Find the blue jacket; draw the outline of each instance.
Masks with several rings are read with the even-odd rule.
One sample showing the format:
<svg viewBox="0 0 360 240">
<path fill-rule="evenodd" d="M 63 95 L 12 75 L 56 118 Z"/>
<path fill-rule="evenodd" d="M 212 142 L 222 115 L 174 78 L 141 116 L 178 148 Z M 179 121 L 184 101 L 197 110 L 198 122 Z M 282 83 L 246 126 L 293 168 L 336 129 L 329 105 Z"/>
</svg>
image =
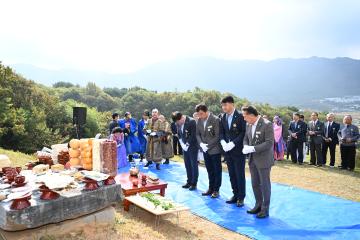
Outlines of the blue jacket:
<svg viewBox="0 0 360 240">
<path fill-rule="evenodd" d="M 126 123 L 129 123 L 130 125 L 127 135 L 125 135 L 125 144 L 127 152 L 127 154 L 130 154 L 141 151 L 140 150 L 140 144 L 137 136 L 135 135 L 138 129 L 137 128 L 137 124 L 135 119 L 132 118 L 128 120 L 126 119 L 120 119 L 119 122 L 119 127 L 126 129 L 125 128 Z"/>
</svg>

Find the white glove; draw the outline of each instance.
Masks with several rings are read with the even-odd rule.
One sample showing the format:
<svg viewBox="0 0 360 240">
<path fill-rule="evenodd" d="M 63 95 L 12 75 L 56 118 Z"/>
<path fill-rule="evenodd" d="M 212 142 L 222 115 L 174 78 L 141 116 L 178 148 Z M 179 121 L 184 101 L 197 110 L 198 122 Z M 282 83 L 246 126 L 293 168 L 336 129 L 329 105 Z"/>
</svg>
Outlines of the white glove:
<svg viewBox="0 0 360 240">
<path fill-rule="evenodd" d="M 151 130 L 150 131 L 149 129 L 145 131 L 149 134 L 151 133 Z"/>
<path fill-rule="evenodd" d="M 184 145 L 183 149 L 186 153 L 188 151 L 189 145 Z"/>
<path fill-rule="evenodd" d="M 243 154 L 247 154 L 255 152 L 255 150 L 254 146 L 244 145 L 243 150 L 242 149 Z"/>
<path fill-rule="evenodd" d="M 207 148 L 208 144 L 200 143 L 200 146 L 203 151 L 203 152 L 207 152 L 208 150 L 208 146 Z"/>
<path fill-rule="evenodd" d="M 226 146 L 223 147 L 223 149 L 225 152 L 231 151 L 230 150 L 228 143 L 224 145 Z"/>
<path fill-rule="evenodd" d="M 248 146 L 249 147 L 248 145 L 244 145 L 242 152 L 242 153 L 246 155 L 246 154 L 250 153 L 249 152 Z"/>
<path fill-rule="evenodd" d="M 221 140 L 221 142 L 220 142 L 222 147 L 224 150 L 224 152 L 227 144 L 225 140 Z"/>
<path fill-rule="evenodd" d="M 152 132 L 151 131 L 150 136 L 156 136 L 157 135 L 156 132 Z"/>
<path fill-rule="evenodd" d="M 228 143 L 227 146 L 228 151 L 231 151 L 235 146 L 235 145 L 232 141 Z"/>
<path fill-rule="evenodd" d="M 249 146 L 250 153 L 252 153 L 256 152 L 255 147 L 253 146 Z"/>
<path fill-rule="evenodd" d="M 181 146 L 184 151 L 187 151 L 188 149 L 188 145 L 187 147 L 181 139 L 179 141 Z"/>
</svg>

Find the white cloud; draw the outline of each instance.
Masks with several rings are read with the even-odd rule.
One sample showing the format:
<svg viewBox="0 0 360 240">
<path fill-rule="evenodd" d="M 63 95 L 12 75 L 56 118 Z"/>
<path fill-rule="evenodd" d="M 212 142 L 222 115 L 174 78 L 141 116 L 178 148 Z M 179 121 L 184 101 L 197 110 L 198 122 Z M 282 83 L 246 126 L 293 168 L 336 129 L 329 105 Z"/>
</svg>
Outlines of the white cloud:
<svg viewBox="0 0 360 240">
<path fill-rule="evenodd" d="M 192 0 L 172 1 L 168 0 L 120 1 L 113 0 L 103 1 L 68 0 L 58 1 L 25 1 L 14 0 L 4 2 L 0 5 L 7 11 L 2 11 L 0 18 L 2 25 L 0 33 L 0 52 L 4 61 L 24 63 L 46 66 L 97 70 L 111 72 L 131 72 L 152 63 L 180 57 L 210 56 L 228 59 L 270 59 L 280 57 L 302 57 L 319 53 L 331 56 L 335 53 L 342 54 L 331 49 L 321 49 L 322 42 L 315 36 L 304 36 L 310 26 L 309 19 L 315 20 L 321 6 L 309 1 L 283 1 L 279 0 L 259 1 L 196 1 Z"/>
</svg>

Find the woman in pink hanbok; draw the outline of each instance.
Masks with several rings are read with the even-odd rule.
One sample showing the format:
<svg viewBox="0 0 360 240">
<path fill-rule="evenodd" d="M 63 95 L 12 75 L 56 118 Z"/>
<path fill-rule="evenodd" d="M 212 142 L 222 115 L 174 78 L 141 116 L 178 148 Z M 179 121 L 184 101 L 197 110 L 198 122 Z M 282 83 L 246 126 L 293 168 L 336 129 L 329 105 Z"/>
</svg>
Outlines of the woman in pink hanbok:
<svg viewBox="0 0 360 240">
<path fill-rule="evenodd" d="M 110 136 L 110 140 L 115 141 L 117 144 L 117 153 L 118 165 L 118 169 L 121 168 L 126 167 L 128 164 L 126 152 L 126 148 L 124 142 L 124 131 L 123 129 L 119 127 L 115 127 L 113 130 L 111 135 Z"/>
<path fill-rule="evenodd" d="M 282 136 L 283 127 L 281 118 L 279 116 L 275 116 L 273 120 L 274 136 L 274 159 L 277 160 L 283 160 L 284 158 L 284 154 L 286 146 Z"/>
</svg>

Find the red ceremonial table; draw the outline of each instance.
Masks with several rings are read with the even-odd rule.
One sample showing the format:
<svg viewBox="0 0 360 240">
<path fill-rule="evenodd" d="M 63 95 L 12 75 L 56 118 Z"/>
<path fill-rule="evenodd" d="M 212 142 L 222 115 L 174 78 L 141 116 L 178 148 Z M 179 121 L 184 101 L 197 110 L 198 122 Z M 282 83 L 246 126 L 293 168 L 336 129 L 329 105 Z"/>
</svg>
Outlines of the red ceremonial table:
<svg viewBox="0 0 360 240">
<path fill-rule="evenodd" d="M 141 183 L 141 178 L 136 177 L 132 176 L 131 177 L 129 173 L 120 173 L 122 174 L 118 174 L 115 178 L 116 182 L 121 184 L 122 191 L 126 198 L 127 197 L 142 192 L 146 192 L 160 190 L 160 194 L 161 196 L 165 196 L 165 188 L 166 190 L 168 184 L 160 179 L 158 184 L 149 183 L 148 181 L 144 187 Z M 128 211 L 131 203 L 125 199 L 124 200 L 124 211 Z M 134 186 L 132 181 L 137 179 L 138 181 L 138 186 Z"/>
</svg>

